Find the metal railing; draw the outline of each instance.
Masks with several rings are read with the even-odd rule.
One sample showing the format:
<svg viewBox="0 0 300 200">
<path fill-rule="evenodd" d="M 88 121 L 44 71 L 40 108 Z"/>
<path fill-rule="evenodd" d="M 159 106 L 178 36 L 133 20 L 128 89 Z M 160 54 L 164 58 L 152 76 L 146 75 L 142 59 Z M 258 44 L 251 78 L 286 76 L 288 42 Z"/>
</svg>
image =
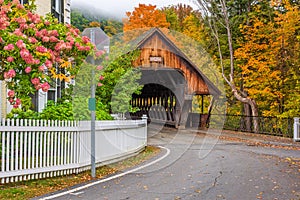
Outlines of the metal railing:
<svg viewBox="0 0 300 200">
<path fill-rule="evenodd" d="M 284 137 L 293 138 L 293 126 L 294 122 L 293 118 L 284 118 L 272 117 L 256 116 L 258 117 L 254 117 L 258 120 L 259 128 L 258 133 L 263 134 L 278 136 Z M 254 118 L 253 116 L 233 115 L 226 115 L 226 119 L 224 125 L 224 130 L 229 130 L 245 132 L 254 132 L 253 122 Z"/>
</svg>

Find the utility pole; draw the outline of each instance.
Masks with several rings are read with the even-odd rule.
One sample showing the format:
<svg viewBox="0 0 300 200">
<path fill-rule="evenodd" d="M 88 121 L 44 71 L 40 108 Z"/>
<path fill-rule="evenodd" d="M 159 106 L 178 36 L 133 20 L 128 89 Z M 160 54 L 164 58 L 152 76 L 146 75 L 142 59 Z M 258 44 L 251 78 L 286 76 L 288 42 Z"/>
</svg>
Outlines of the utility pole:
<svg viewBox="0 0 300 200">
<path fill-rule="evenodd" d="M 89 105 L 91 112 L 91 174 L 92 178 L 95 178 L 96 176 L 95 156 L 95 131 L 96 109 L 96 101 L 95 94 L 96 90 L 95 83 L 95 71 L 93 67 L 91 75 L 92 76 L 91 85 L 91 97 L 89 101 Z M 94 30 L 91 30 L 90 34 L 90 38 L 92 43 L 95 44 L 95 35 Z M 95 62 L 93 57 L 90 64 L 95 65 Z"/>
<path fill-rule="evenodd" d="M 89 110 L 91 113 L 91 175 L 94 179 L 96 176 L 96 153 L 95 149 L 96 133 L 95 129 L 96 123 L 95 125 L 96 119 L 96 94 L 95 96 L 96 90 L 96 86 L 97 82 L 96 77 L 96 64 L 98 65 L 99 60 L 95 60 L 94 56 L 93 54 L 88 56 L 86 61 L 92 65 L 90 73 L 91 74 L 90 87 L 90 96 L 88 104 Z M 90 38 L 90 42 L 94 44 L 96 48 L 100 46 L 101 49 L 103 45 L 103 44 L 108 41 L 106 40 L 101 39 L 101 34 L 102 36 L 103 32 L 100 28 L 101 27 L 96 27 L 92 28 L 87 28 L 82 32 L 82 36 L 86 36 Z"/>
</svg>

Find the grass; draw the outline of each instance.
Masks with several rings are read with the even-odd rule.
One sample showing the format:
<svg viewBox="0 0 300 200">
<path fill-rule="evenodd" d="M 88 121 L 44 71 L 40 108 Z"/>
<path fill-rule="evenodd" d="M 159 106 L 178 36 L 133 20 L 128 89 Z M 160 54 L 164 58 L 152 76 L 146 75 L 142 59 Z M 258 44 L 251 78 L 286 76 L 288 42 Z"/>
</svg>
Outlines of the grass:
<svg viewBox="0 0 300 200">
<path fill-rule="evenodd" d="M 90 170 L 79 174 L 73 175 L 64 176 L 52 178 L 48 178 L 39 180 L 35 180 L 23 182 L 11 183 L 3 185 L 0 185 L 0 199 L 8 199 L 21 200 L 28 199 L 46 194 L 52 192 L 63 189 L 73 186 L 77 184 L 84 183 L 94 179 L 90 175 Z M 129 168 L 137 165 L 151 158 L 159 153 L 160 149 L 152 146 L 147 146 L 145 150 L 136 156 L 127 159 L 114 164 L 109 165 L 97 168 L 96 173 L 96 179 L 99 179 L 115 173 Z"/>
</svg>

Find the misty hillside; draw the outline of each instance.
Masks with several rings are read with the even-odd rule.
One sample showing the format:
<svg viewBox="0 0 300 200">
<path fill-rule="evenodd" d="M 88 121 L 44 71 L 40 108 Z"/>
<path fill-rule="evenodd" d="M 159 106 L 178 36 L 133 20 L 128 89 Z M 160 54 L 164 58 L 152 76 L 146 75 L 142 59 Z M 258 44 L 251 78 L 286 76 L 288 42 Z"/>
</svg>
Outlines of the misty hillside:
<svg viewBox="0 0 300 200">
<path fill-rule="evenodd" d="M 95 26 L 100 26 L 100 27 L 108 36 L 112 36 L 119 33 L 123 31 L 123 23 L 118 19 L 94 8 L 89 7 L 85 5 L 81 5 L 79 6 L 75 4 L 76 5 L 72 5 L 71 10 L 71 24 L 78 28 L 81 32 L 85 29 L 84 28 Z"/>
</svg>

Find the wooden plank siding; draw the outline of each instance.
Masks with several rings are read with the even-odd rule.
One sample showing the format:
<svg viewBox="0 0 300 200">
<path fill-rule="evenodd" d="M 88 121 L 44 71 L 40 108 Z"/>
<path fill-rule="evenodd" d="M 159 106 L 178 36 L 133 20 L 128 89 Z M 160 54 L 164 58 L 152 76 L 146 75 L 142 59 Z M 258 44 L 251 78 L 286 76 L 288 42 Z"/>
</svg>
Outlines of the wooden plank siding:
<svg viewBox="0 0 300 200">
<path fill-rule="evenodd" d="M 188 91 L 186 91 L 186 94 L 193 94 L 206 95 L 210 94 L 209 89 L 207 85 L 201 75 L 196 71 L 192 65 L 179 55 L 175 52 L 177 51 L 169 45 L 167 43 L 159 34 L 154 34 L 140 47 L 141 51 L 140 57 L 132 64 L 136 67 L 140 67 L 144 69 L 148 69 L 157 70 L 167 68 L 175 69 L 183 73 L 188 85 Z M 163 62 L 150 62 L 150 57 L 161 57 Z"/>
</svg>

